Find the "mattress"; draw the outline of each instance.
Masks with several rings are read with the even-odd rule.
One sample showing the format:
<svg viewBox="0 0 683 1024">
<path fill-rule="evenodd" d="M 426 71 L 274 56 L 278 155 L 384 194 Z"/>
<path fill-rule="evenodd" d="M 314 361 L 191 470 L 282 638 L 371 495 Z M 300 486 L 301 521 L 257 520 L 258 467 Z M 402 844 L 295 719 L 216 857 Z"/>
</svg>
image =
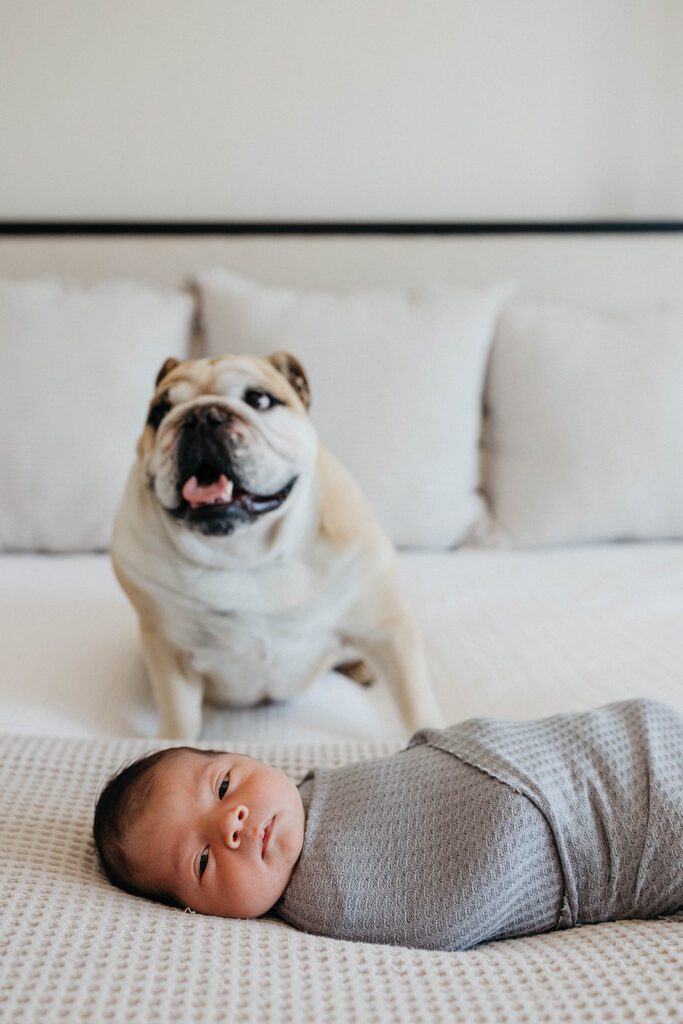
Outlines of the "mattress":
<svg viewBox="0 0 683 1024">
<path fill-rule="evenodd" d="M 156 719 L 139 651 L 135 616 L 117 586 L 106 556 L 7 556 L 0 559 L 0 733 L 0 896 L 3 930 L 0 964 L 0 1018 L 10 1021 L 136 1022 L 239 1019 L 251 1022 L 512 1022 L 683 1021 L 683 924 L 680 919 L 618 922 L 485 945 L 467 953 L 447 954 L 343 942 L 302 934 L 275 920 L 225 921 L 183 913 L 114 891 L 99 871 L 90 836 L 92 810 L 97 791 L 117 765 L 155 746 Z M 683 708 L 683 544 L 658 543 L 530 552 L 464 549 L 451 553 L 404 553 L 399 557 L 403 579 L 424 634 L 435 685 L 446 718 L 452 721 L 483 714 L 522 718 L 585 708 L 630 696 L 650 696 Z M 240 713 L 207 707 L 204 740 L 263 756 L 298 778 L 313 764 L 334 765 L 395 750 L 405 732 L 386 684 L 364 690 L 333 672 L 294 702 Z"/>
<path fill-rule="evenodd" d="M 484 945 L 465 953 L 439 953 L 333 940 L 303 934 L 276 920 L 231 921 L 185 913 L 118 892 L 100 874 L 90 836 L 92 805 L 99 787 L 114 768 L 149 747 L 147 741 L 87 738 L 13 736 L 0 738 L 0 904 L 3 922 L 0 999 L 0 1017 L 15 1024 L 64 1021 L 152 1024 L 156 1021 L 247 1021 L 251 1024 L 363 1022 L 547 1022 L 674 1021 L 683 1019 L 683 926 L 672 918 L 645 922 L 618 922 Z M 330 744 L 238 744 L 239 748 L 275 763 L 296 777 L 316 762 L 334 765 L 396 749 L 391 742 Z"/>
<path fill-rule="evenodd" d="M 399 557 L 403 580 L 423 632 L 434 683 L 448 723 L 479 714 L 523 718 L 587 708 L 627 697 L 650 696 L 683 708 L 683 543 L 608 545 L 538 551 L 461 549 L 450 553 L 405 552 Z M 4 632 L 0 653 L 0 732 L 73 736 L 155 736 L 156 717 L 140 653 L 135 615 L 115 581 L 107 556 L 14 556 L 0 558 L 0 620 Z M 240 712 L 206 707 L 204 739 L 240 739 L 258 742 L 331 742 L 399 738 L 404 731 L 388 687 L 380 683 L 366 690 L 331 672 L 296 701 Z"/>
</svg>

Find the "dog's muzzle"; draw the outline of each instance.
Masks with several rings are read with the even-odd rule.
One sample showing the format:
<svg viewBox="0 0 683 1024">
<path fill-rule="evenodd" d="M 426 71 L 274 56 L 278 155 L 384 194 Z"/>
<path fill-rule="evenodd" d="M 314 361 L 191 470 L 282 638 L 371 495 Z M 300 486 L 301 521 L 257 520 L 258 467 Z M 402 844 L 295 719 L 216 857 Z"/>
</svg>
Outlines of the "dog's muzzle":
<svg viewBox="0 0 683 1024">
<path fill-rule="evenodd" d="M 190 410 L 182 422 L 177 454 L 179 486 L 178 505 L 169 511 L 174 517 L 185 521 L 188 526 L 202 533 L 212 535 L 228 535 L 240 525 L 246 525 L 262 515 L 276 510 L 285 502 L 296 482 L 295 476 L 280 490 L 271 494 L 257 494 L 244 487 L 232 454 L 233 440 L 230 433 L 231 412 L 219 405 L 206 405 Z"/>
</svg>

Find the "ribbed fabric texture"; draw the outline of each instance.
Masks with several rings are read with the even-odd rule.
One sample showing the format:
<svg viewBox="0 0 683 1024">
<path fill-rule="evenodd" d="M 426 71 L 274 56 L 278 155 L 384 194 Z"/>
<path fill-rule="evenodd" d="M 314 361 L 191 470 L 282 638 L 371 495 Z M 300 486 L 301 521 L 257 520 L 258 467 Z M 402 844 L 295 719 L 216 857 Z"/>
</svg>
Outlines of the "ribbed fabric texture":
<svg viewBox="0 0 683 1024">
<path fill-rule="evenodd" d="M 667 706 L 647 701 L 627 701 L 591 712 L 528 722 L 475 719 L 444 730 L 425 730 L 415 735 L 406 751 L 370 763 L 334 770 L 316 770 L 300 785 L 308 819 L 302 855 L 277 913 L 302 930 L 333 937 L 446 950 L 463 950 L 490 939 L 527 935 L 555 928 L 632 917 L 654 917 L 683 908 L 683 718 Z"/>
<path fill-rule="evenodd" d="M 654 921 L 617 922 L 484 945 L 462 954 L 338 941 L 302 933 L 276 920 L 236 921 L 192 915 L 128 895 L 110 886 L 98 868 L 90 834 L 94 801 L 107 776 L 125 761 L 150 750 L 149 740 L 2 736 L 0 740 L 0 903 L 0 1020 L 13 1024 L 167 1024 L 222 1024 L 232 1020 L 254 1024 L 530 1024 L 620 1024 L 625 1021 L 671 1024 L 683 1021 L 683 925 L 670 916 Z M 316 764 L 334 768 L 362 758 L 378 758 L 396 749 L 396 744 L 235 744 L 227 740 L 224 745 L 266 759 L 298 778 Z"/>
</svg>

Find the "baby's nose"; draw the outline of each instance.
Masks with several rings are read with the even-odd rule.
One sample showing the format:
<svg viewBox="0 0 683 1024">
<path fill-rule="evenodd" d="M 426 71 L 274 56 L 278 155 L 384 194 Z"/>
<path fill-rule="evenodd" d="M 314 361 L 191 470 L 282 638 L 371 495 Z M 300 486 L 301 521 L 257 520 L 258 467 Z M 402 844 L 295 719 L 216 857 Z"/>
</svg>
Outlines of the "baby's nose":
<svg viewBox="0 0 683 1024">
<path fill-rule="evenodd" d="M 249 815 L 249 811 L 247 807 L 240 804 L 231 809 L 224 827 L 224 840 L 227 846 L 233 849 L 239 848 L 241 840 L 241 830 Z"/>
</svg>

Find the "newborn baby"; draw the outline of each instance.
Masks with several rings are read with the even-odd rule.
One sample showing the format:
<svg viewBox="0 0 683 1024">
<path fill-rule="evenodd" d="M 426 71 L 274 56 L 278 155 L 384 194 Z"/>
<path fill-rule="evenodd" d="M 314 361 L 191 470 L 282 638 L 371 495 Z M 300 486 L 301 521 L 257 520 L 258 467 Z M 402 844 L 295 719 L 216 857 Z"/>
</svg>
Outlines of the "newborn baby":
<svg viewBox="0 0 683 1024">
<path fill-rule="evenodd" d="M 523 722 L 474 719 L 443 730 L 422 730 L 396 755 L 337 769 L 315 769 L 298 786 L 280 771 L 246 756 L 184 747 L 161 751 L 135 763 L 110 781 L 97 802 L 95 841 L 110 880 L 128 891 L 219 917 L 255 917 L 271 911 L 300 929 L 333 937 L 445 950 L 463 950 L 484 941 L 621 918 L 658 916 L 683 909 L 683 717 L 664 705 L 642 700 L 623 702 L 590 712 Z"/>
</svg>

